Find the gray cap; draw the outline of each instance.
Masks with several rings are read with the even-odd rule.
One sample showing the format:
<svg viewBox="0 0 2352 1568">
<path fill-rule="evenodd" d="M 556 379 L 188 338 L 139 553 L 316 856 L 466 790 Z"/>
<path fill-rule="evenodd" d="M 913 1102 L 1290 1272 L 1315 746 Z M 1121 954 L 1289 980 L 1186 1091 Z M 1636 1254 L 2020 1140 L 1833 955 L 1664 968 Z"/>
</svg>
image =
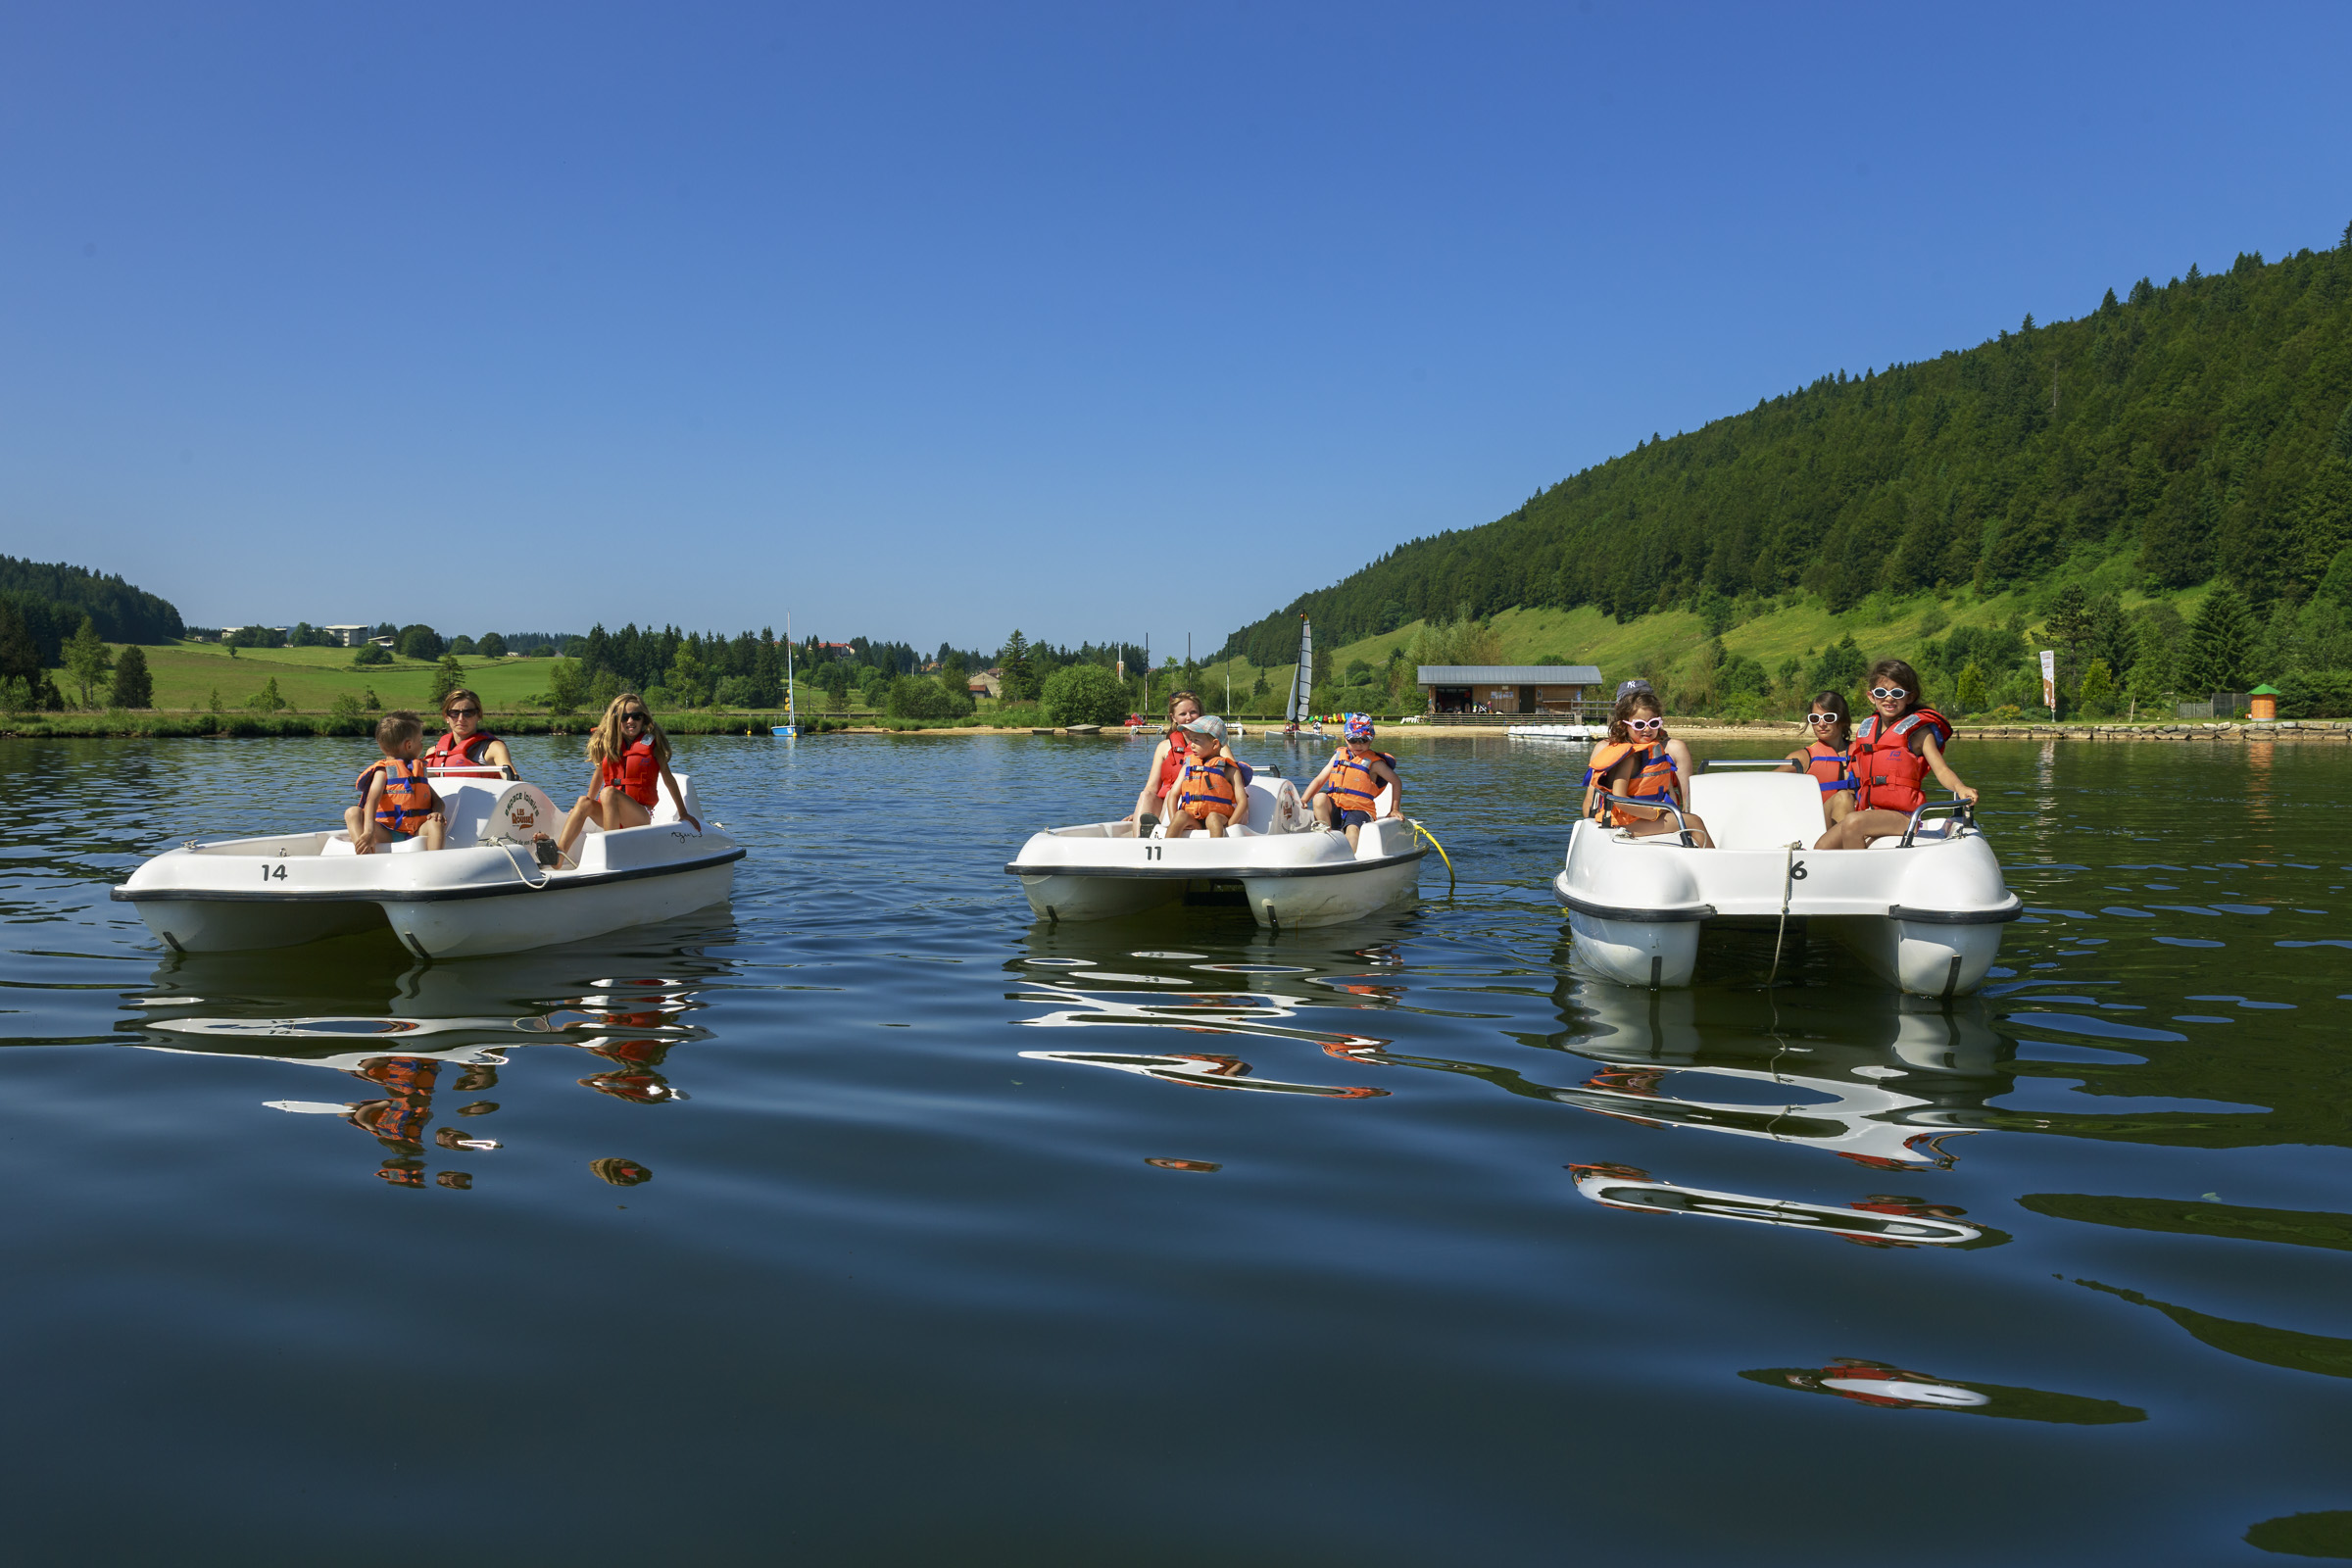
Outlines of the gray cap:
<svg viewBox="0 0 2352 1568">
<path fill-rule="evenodd" d="M 1222 744 L 1226 737 L 1224 721 L 1216 715 L 1204 715 L 1183 726 L 1188 731 L 1204 735 Z"/>
<path fill-rule="evenodd" d="M 1621 701 L 1634 692 L 1644 692 L 1654 694 L 1654 689 L 1646 679 L 1633 678 L 1623 682 L 1617 687 L 1614 701 Z"/>
</svg>

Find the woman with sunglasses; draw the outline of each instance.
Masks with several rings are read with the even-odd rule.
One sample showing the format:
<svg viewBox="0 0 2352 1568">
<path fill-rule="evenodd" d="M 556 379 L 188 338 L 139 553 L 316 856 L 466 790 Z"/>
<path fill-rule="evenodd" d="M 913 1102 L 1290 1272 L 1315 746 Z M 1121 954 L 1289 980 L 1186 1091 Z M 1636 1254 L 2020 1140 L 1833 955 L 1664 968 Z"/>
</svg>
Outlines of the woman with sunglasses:
<svg viewBox="0 0 2352 1568">
<path fill-rule="evenodd" d="M 593 812 L 605 832 L 647 825 L 658 801 L 657 784 L 666 789 L 682 820 L 701 832 L 700 822 L 688 809 L 668 765 L 671 745 L 640 696 L 625 691 L 612 701 L 589 739 L 586 756 L 599 772 L 589 794 L 581 797 L 569 814 L 558 842 L 558 851 L 566 858 Z"/>
<path fill-rule="evenodd" d="M 1812 702 L 1805 722 L 1808 733 L 1807 745 L 1786 756 L 1789 765 L 1779 771 L 1810 773 L 1819 782 L 1826 827 L 1837 827 L 1854 808 L 1856 784 L 1849 757 L 1852 741 L 1850 711 L 1844 696 L 1835 691 L 1823 691 Z"/>
<path fill-rule="evenodd" d="M 1587 772 L 1584 812 L 1604 827 L 1617 827 L 1639 838 L 1688 829 L 1694 847 L 1713 848 L 1703 820 L 1684 809 L 1680 818 L 1665 807 L 1685 808 L 1687 800 L 1676 759 L 1670 751 L 1659 698 L 1645 686 L 1622 694 L 1613 709 L 1607 741 L 1594 748 Z M 1630 798 L 1632 802 L 1658 801 L 1659 805 L 1627 804 L 1610 796 Z"/>
<path fill-rule="evenodd" d="M 1188 726 L 1202 717 L 1206 710 L 1194 692 L 1180 689 L 1169 697 L 1166 735 L 1153 751 L 1146 780 L 1133 809 L 1124 820 L 1138 821 L 1146 833 L 1154 819 L 1170 815 L 1168 796 L 1186 760 L 1190 746 Z"/>
<path fill-rule="evenodd" d="M 473 769 L 496 770 L 501 778 L 515 778 L 514 764 L 505 743 L 482 727 L 482 701 L 473 691 L 462 687 L 454 689 L 443 698 L 442 714 L 449 725 L 425 757 L 430 770 L 441 773 Z"/>
<path fill-rule="evenodd" d="M 1922 702 L 1917 672 L 1903 660 L 1886 659 L 1871 666 L 1868 694 L 1875 711 L 1858 728 L 1851 750 L 1856 785 L 1855 809 L 1815 844 L 1816 850 L 1864 849 L 1874 839 L 1901 835 L 1907 828 L 1911 813 L 1926 802 L 1924 782 L 1930 773 L 1958 799 L 1973 804 L 1980 796 L 1951 769 L 1941 754 L 1953 731 L 1949 721 Z"/>
</svg>

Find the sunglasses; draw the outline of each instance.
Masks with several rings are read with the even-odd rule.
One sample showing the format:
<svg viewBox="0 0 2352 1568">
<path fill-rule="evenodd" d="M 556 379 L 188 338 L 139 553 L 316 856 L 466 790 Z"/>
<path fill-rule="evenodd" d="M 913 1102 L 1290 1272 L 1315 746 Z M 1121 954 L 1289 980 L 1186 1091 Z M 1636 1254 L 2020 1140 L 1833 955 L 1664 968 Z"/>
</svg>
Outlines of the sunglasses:
<svg viewBox="0 0 2352 1568">
<path fill-rule="evenodd" d="M 1807 714 L 1807 722 L 1816 725 L 1835 725 L 1841 722 L 1838 714 L 1823 712 L 1815 712 Z"/>
<path fill-rule="evenodd" d="M 645 710 L 627 710 L 620 715 L 621 722 L 643 722 L 648 720 L 650 716 Z"/>
<path fill-rule="evenodd" d="M 1875 701 L 1900 701 L 1908 695 L 1905 689 L 1897 687 L 1875 687 L 1870 689 L 1869 696 Z"/>
<path fill-rule="evenodd" d="M 453 718 L 478 716 L 482 710 L 478 708 L 459 708 L 447 709 L 443 710 L 445 717 Z"/>
<path fill-rule="evenodd" d="M 1662 730 L 1664 723 L 1663 717 L 1630 719 L 1626 721 L 1629 730 L 1648 732 Z"/>
</svg>

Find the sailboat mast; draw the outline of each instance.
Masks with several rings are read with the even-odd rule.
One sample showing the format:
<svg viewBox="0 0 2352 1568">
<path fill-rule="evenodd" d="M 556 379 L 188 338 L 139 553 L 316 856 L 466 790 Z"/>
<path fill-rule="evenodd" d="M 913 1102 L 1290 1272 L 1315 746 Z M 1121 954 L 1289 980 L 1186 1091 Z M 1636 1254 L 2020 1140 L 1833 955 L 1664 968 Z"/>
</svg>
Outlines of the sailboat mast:
<svg viewBox="0 0 2352 1568">
<path fill-rule="evenodd" d="M 794 657 L 791 613 L 787 612 L 787 660 L 788 663 L 787 678 L 788 725 L 797 735 L 797 707 L 794 689 Z"/>
</svg>

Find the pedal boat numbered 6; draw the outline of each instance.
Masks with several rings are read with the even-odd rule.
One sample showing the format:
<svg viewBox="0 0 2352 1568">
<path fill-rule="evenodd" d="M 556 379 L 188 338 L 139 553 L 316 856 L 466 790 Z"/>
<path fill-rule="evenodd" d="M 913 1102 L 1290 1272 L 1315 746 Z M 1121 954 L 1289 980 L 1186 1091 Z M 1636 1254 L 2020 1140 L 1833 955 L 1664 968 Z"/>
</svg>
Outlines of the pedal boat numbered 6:
<svg viewBox="0 0 2352 1568">
<path fill-rule="evenodd" d="M 1300 929 L 1349 922 L 1416 903 L 1421 859 L 1427 853 L 1405 819 L 1377 816 L 1361 827 L 1352 850 L 1344 831 L 1317 829 L 1293 781 L 1261 775 L 1249 783 L 1247 816 L 1220 840 L 1199 830 L 1171 841 L 1160 824 L 1140 836 L 1134 822 L 1103 822 L 1051 829 L 1033 834 L 1004 870 L 1017 877 L 1036 916 L 1056 922 L 1111 919 L 1180 903 L 1244 903 L 1261 927 Z M 1383 789 L 1378 808 L 1386 811 L 1390 791 Z"/>
<path fill-rule="evenodd" d="M 668 919 L 726 901 L 743 849 L 713 826 L 694 832 L 664 794 L 647 826 L 607 832 L 591 824 L 573 850 L 576 867 L 549 868 L 536 862 L 532 840 L 559 830 L 563 816 L 539 787 L 467 772 L 433 776 L 447 818 L 445 849 L 427 852 L 416 839 L 360 856 L 343 830 L 184 844 L 145 861 L 111 897 L 131 904 L 152 932 L 175 952 L 198 953 L 282 947 L 387 926 L 418 957 L 439 958 L 514 953 Z M 687 774 L 676 781 L 692 814 L 703 818 Z"/>
<path fill-rule="evenodd" d="M 1690 811 L 1704 820 L 1717 848 L 1693 849 L 1679 831 L 1642 838 L 1585 819 L 1575 823 L 1554 891 L 1567 911 L 1576 962 L 1602 978 L 1633 987 L 1677 988 L 1690 984 L 1702 932 L 1710 920 L 1803 921 L 1841 940 L 1875 974 L 1905 992 L 1936 999 L 1971 994 L 1981 986 L 1998 952 L 2002 926 L 2024 912 L 1969 808 L 1957 802 L 1923 805 L 1900 837 L 1882 839 L 1865 851 L 1816 852 L 1810 848 L 1825 830 L 1817 783 L 1810 776 L 1773 771 L 1711 771 L 1741 764 L 1718 762 L 1690 781 Z M 1778 759 L 1749 766 L 1779 768 Z"/>
</svg>

